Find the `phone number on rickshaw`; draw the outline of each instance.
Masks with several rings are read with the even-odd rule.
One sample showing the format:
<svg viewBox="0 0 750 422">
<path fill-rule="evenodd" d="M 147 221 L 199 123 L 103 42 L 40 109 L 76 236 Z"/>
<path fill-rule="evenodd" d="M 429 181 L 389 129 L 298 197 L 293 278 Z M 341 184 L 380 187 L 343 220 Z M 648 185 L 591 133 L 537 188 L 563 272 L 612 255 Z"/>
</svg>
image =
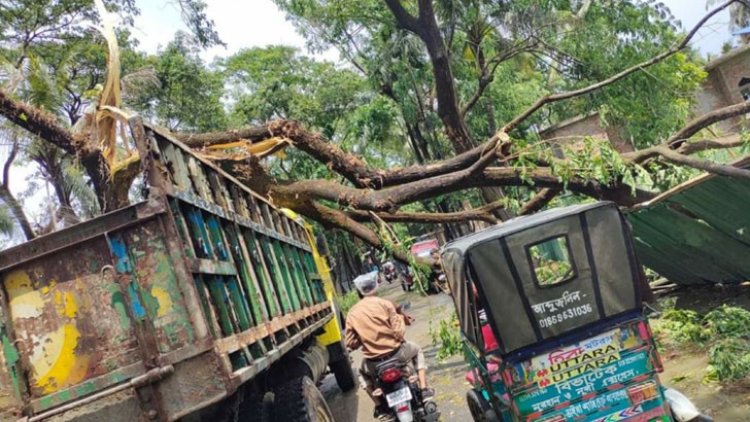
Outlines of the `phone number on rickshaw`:
<svg viewBox="0 0 750 422">
<path fill-rule="evenodd" d="M 549 316 L 538 321 L 542 328 L 547 328 L 562 322 L 566 320 L 578 317 L 592 312 L 592 306 L 589 304 L 585 304 L 583 305 L 574 307 L 566 310 L 555 315 Z"/>
</svg>

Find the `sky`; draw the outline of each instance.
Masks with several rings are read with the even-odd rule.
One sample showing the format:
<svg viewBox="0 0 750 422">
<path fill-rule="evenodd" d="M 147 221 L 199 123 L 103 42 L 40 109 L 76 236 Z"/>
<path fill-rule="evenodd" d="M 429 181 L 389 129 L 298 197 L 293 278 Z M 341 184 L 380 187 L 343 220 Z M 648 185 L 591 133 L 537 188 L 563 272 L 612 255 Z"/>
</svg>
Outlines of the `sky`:
<svg viewBox="0 0 750 422">
<path fill-rule="evenodd" d="M 693 41 L 693 46 L 699 49 L 703 55 L 710 53 L 716 55 L 720 53 L 722 44 L 735 38 L 730 33 L 728 28 L 729 20 L 729 15 L 726 10 L 721 12 L 708 21 L 696 35 Z M 661 0 L 671 11 L 675 18 L 681 21 L 685 31 L 688 31 L 694 27 L 702 17 L 706 15 L 708 11 L 705 5 L 706 0 Z"/>
<path fill-rule="evenodd" d="M 218 33 L 227 46 L 213 48 L 202 54 L 208 62 L 217 55 L 225 56 L 244 48 L 281 44 L 305 48 L 305 42 L 285 16 L 271 0 L 208 0 L 207 14 L 215 22 Z M 136 26 L 134 33 L 141 43 L 141 48 L 150 53 L 156 52 L 158 47 L 166 45 L 173 37 L 175 31 L 186 28 L 181 20 L 179 9 L 171 0 L 137 0 L 136 3 L 143 13 L 136 19 Z M 711 20 L 697 35 L 694 43 L 703 55 L 710 53 L 716 54 L 720 52 L 722 44 L 731 38 L 727 28 L 729 18 L 727 12 L 722 12 Z M 693 27 L 706 13 L 705 0 L 662 0 L 670 9 L 675 17 L 681 21 L 686 31 Z M 329 51 L 318 57 L 338 61 L 338 54 L 334 51 Z"/>
<path fill-rule="evenodd" d="M 216 56 L 227 56 L 243 48 L 259 47 L 281 44 L 305 48 L 305 39 L 297 33 L 291 22 L 287 21 L 284 13 L 270 0 L 207 0 L 208 7 L 207 14 L 213 21 L 221 39 L 226 43 L 227 47 L 214 47 L 202 54 L 205 60 L 210 61 Z M 159 46 L 163 46 L 173 39 L 174 31 L 187 29 L 181 20 L 179 9 L 173 2 L 165 0 L 137 0 L 136 4 L 143 11 L 135 23 L 134 35 L 139 39 L 142 49 L 151 53 L 156 52 Z M 337 61 L 339 56 L 334 50 L 320 55 L 321 58 Z"/>
</svg>

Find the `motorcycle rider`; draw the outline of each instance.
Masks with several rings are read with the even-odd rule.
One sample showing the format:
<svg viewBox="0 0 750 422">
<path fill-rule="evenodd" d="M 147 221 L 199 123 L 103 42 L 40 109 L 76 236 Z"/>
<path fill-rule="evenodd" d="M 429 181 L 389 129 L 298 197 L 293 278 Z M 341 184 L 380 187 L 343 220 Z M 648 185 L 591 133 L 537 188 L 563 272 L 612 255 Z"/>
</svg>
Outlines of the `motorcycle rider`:
<svg viewBox="0 0 750 422">
<path fill-rule="evenodd" d="M 360 370 L 366 390 L 375 404 L 375 417 L 384 421 L 388 418 L 389 410 L 385 402 L 380 397 L 372 395 L 376 380 L 375 368 L 377 364 L 395 357 L 404 364 L 412 360 L 416 367 L 423 400 L 432 400 L 435 392 L 427 386 L 425 357 L 419 345 L 405 340 L 405 327 L 410 321 L 393 302 L 376 296 L 378 284 L 374 278 L 357 278 L 354 283 L 361 300 L 348 311 L 345 327 L 345 346 L 352 350 L 362 348 L 364 357 Z"/>
</svg>

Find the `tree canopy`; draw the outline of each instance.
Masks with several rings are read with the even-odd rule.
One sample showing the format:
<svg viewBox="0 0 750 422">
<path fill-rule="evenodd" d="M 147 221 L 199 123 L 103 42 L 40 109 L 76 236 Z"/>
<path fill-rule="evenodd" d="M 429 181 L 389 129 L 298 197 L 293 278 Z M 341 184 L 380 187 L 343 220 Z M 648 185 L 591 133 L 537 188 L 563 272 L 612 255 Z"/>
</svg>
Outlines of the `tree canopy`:
<svg viewBox="0 0 750 422">
<path fill-rule="evenodd" d="M 245 49 L 208 65 L 199 58 L 200 47 L 220 42 L 201 2 L 180 1 L 193 34 L 180 34 L 154 56 L 141 53 L 128 32 L 128 22 L 138 11 L 130 1 L 105 3 L 124 23 L 117 33 L 122 108 L 172 130 L 178 138 L 234 174 L 255 191 L 330 228 L 342 229 L 374 247 L 387 247 L 371 222 L 454 223 L 476 220 L 494 223 L 513 214 L 535 212 L 564 195 L 613 200 L 626 207 L 652 197 L 682 177 L 665 178 L 662 173 L 683 167 L 747 178 L 750 172 L 703 158 L 707 150 L 744 146 L 742 138 L 728 141 L 694 136 L 717 121 L 745 114 L 750 108 L 747 102 L 716 110 L 704 116 L 690 116 L 694 93 L 706 75 L 699 57 L 687 46 L 699 27 L 735 0 L 717 6 L 685 34 L 663 4 L 630 0 L 525 0 L 521 1 L 367 0 L 274 0 L 315 50 L 335 48 L 347 63 L 335 64 L 311 58 L 295 48 L 280 46 Z M 122 135 L 115 153 L 106 151 L 86 127 L 87 110 L 115 113 L 100 101 L 112 72 L 113 51 L 99 35 L 86 30 L 84 23 L 98 19 L 89 1 L 57 0 L 43 8 L 24 11 L 27 1 L 13 0 L 0 29 L 0 113 L 6 124 L 0 130 L 19 150 L 6 161 L 9 165 L 18 155 L 37 164 L 45 180 L 56 186 L 57 205 L 80 217 L 117 208 L 133 200 L 131 187 L 137 175 L 137 161 Z M 574 143 L 556 142 L 554 146 L 539 137 L 540 129 L 570 117 L 594 113 L 631 145 L 633 152 L 617 151 L 608 140 L 590 139 Z M 291 145 L 285 156 L 256 157 L 246 145 L 280 137 Z M 19 222 L 25 217 L 13 208 L 14 197 L 0 197 Z M 98 199 L 95 203 L 80 186 L 89 186 Z"/>
</svg>

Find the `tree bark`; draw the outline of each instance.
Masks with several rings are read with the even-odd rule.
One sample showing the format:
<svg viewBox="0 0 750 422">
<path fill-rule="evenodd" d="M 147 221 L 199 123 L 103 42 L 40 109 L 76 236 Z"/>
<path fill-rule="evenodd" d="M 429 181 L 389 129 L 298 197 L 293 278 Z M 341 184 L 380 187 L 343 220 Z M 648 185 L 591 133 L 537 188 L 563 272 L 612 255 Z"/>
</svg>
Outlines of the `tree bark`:
<svg viewBox="0 0 750 422">
<path fill-rule="evenodd" d="M 561 189 L 553 188 L 544 188 L 537 193 L 532 199 L 523 206 L 519 212 L 519 215 L 527 215 L 535 213 L 543 208 L 553 199 L 561 192 Z"/>
<path fill-rule="evenodd" d="M 438 106 L 437 113 L 445 127 L 446 134 L 450 140 L 456 153 L 462 153 L 468 151 L 474 146 L 474 142 L 470 134 L 460 109 L 448 52 L 436 20 L 431 0 L 418 0 L 419 16 L 415 17 L 411 15 L 404 9 L 399 0 L 385 0 L 399 27 L 417 35 L 424 43 L 432 64 L 432 70 L 435 81 Z"/>
<path fill-rule="evenodd" d="M 65 128 L 56 123 L 54 116 L 42 110 L 13 99 L 4 91 L 0 88 L 0 114 L 14 124 L 24 129 L 46 141 L 51 143 L 61 148 L 73 156 L 85 151 L 81 151 L 81 140 L 76 138 Z"/>
<path fill-rule="evenodd" d="M 23 233 L 27 240 L 31 240 L 37 236 L 31 225 L 24 211 L 22 206 L 9 190 L 6 186 L 0 186 L 0 198 L 8 207 L 21 228 Z"/>
</svg>

